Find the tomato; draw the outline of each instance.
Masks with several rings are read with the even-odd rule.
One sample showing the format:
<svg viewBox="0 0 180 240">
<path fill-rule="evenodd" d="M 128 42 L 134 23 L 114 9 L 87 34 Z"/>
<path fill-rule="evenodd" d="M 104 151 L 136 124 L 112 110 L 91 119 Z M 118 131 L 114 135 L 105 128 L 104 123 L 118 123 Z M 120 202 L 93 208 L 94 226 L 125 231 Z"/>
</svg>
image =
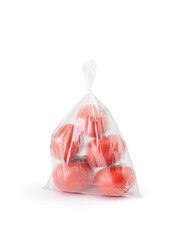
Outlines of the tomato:
<svg viewBox="0 0 180 240">
<path fill-rule="evenodd" d="M 124 166 L 112 166 L 114 167 L 106 168 L 105 168 L 101 170 L 96 174 L 95 179 L 97 185 L 103 195 L 112 196 L 120 196 L 127 192 L 133 187 L 135 180 L 135 174 L 134 170 L 130 167 Z"/>
<path fill-rule="evenodd" d="M 80 110 L 77 117 L 76 124 L 78 130 L 86 135 L 90 136 L 91 137 L 100 137 L 107 131 L 108 127 L 107 119 L 106 116 L 103 111 L 99 108 L 92 104 L 88 104 L 90 105 L 87 105 Z"/>
<path fill-rule="evenodd" d="M 111 135 L 100 139 L 96 139 L 93 141 L 89 143 L 87 150 L 87 155 L 89 163 L 91 166 L 98 167 L 108 166 L 113 164 L 120 160 L 122 156 L 125 151 L 125 144 L 121 137 L 117 135 Z"/>
<path fill-rule="evenodd" d="M 74 125 L 70 124 L 68 124 L 59 128 L 59 129 L 56 134 L 52 137 L 51 148 L 51 153 L 55 158 L 66 161 L 67 162 L 76 156 L 81 147 L 81 140 L 80 136 L 75 136 Z"/>
<path fill-rule="evenodd" d="M 91 168 L 86 159 L 80 158 L 78 159 L 74 159 L 69 162 L 69 164 L 60 164 L 57 166 L 53 172 L 53 180 L 55 185 L 60 189 L 64 191 L 71 192 L 76 192 L 84 190 L 88 185 L 92 184 L 94 176 L 92 168 Z"/>
</svg>

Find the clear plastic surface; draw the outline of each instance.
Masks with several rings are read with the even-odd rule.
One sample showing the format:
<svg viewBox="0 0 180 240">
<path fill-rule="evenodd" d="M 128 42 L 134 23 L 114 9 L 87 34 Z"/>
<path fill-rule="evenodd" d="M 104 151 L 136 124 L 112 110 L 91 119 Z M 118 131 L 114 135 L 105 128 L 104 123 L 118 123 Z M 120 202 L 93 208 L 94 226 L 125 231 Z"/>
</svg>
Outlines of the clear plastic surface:
<svg viewBox="0 0 180 240">
<path fill-rule="evenodd" d="M 52 175 L 47 184 L 46 188 L 59 191 L 75 193 L 80 193 L 98 195 L 123 197 L 140 196 L 135 173 L 128 151 L 127 146 L 123 137 L 119 130 L 117 125 L 111 114 L 105 106 L 92 94 L 90 89 L 95 77 L 96 69 L 96 65 L 94 61 L 90 61 L 84 64 L 83 69 L 88 93 L 71 111 L 58 126 L 52 135 L 50 148 L 52 167 Z"/>
</svg>

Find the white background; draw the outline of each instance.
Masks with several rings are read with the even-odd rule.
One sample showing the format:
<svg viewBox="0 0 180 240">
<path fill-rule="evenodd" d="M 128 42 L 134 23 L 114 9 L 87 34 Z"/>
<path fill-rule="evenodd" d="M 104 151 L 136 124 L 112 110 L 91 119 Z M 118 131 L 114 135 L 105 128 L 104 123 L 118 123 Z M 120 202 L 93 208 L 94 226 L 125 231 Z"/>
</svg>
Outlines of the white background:
<svg viewBox="0 0 180 240">
<path fill-rule="evenodd" d="M 180 2 L 173 0 L 129 1 L 111 0 L 69 0 L 63 1 L 29 0 L 0 0 L 0 164 L 0 229 L 0 238 L 4 240 L 9 239 L 64 239 L 99 239 L 136 239 L 140 240 L 159 239 L 180 239 L 179 221 L 180 211 Z M 85 84 L 81 68 L 83 63 L 90 59 L 95 59 L 98 64 L 98 69 L 96 79 L 93 85 L 93 92 L 111 112 L 116 120 L 128 146 L 143 197 L 136 199 L 124 199 L 65 194 L 43 190 L 51 172 L 51 167 L 49 149 L 51 135 L 57 125 L 71 109 L 85 94 Z"/>
</svg>

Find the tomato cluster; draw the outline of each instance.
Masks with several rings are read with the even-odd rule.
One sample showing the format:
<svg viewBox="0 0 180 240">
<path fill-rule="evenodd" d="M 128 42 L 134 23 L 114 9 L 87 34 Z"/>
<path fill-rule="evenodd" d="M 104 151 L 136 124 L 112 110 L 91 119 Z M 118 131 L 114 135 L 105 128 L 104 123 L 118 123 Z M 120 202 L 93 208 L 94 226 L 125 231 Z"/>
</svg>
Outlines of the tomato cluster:
<svg viewBox="0 0 180 240">
<path fill-rule="evenodd" d="M 59 160 L 59 163 L 53 171 L 53 179 L 55 186 L 63 191 L 72 192 L 80 192 L 95 185 L 103 195 L 112 196 L 120 196 L 124 193 L 128 192 L 133 186 L 135 181 L 135 175 L 134 170 L 130 167 L 121 165 L 117 165 L 123 156 L 126 150 L 126 146 L 122 138 L 118 135 L 107 135 L 109 123 L 105 113 L 99 108 L 94 105 L 90 104 L 79 110 L 75 124 L 67 124 L 59 128 L 52 138 L 51 147 L 51 153 L 53 157 Z M 81 149 L 85 149 L 86 153 L 84 157 L 81 156 Z"/>
</svg>

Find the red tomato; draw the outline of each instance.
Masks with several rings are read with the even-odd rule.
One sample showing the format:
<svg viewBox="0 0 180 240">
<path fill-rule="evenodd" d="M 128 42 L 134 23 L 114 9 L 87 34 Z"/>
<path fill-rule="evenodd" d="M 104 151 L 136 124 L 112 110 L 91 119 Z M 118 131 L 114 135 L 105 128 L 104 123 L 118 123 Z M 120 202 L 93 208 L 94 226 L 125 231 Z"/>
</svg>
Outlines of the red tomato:
<svg viewBox="0 0 180 240">
<path fill-rule="evenodd" d="M 76 155 L 80 149 L 81 145 L 81 141 L 80 137 L 74 136 L 74 125 L 70 124 L 68 124 L 59 128 L 59 129 L 55 135 L 53 136 L 51 144 L 51 154 L 56 157 L 55 158 L 66 161 L 67 162 L 76 156 Z"/>
<path fill-rule="evenodd" d="M 110 135 L 110 136 L 95 140 L 89 143 L 87 151 L 88 160 L 90 165 L 95 167 L 99 167 L 108 166 L 113 164 L 119 161 L 125 151 L 125 144 L 121 137 L 116 135 Z"/>
<path fill-rule="evenodd" d="M 113 166 L 113 167 L 103 169 L 98 172 L 95 177 L 96 183 L 103 195 L 112 196 L 120 196 L 124 193 L 128 192 L 132 187 L 134 185 L 135 179 L 135 175 L 134 170 L 130 167 L 117 166 Z"/>
<path fill-rule="evenodd" d="M 53 179 L 56 186 L 60 189 L 64 191 L 71 192 L 78 192 L 84 190 L 88 185 L 92 184 L 94 176 L 93 171 L 86 160 L 84 159 L 74 159 L 69 162 L 69 164 L 59 164 L 55 169 L 53 173 Z"/>
<path fill-rule="evenodd" d="M 83 133 L 89 136 L 94 137 L 101 137 L 107 130 L 108 126 L 107 119 L 105 115 L 101 109 L 96 107 L 95 105 L 90 104 L 88 105 L 87 105 L 80 110 L 77 117 L 76 125 L 78 130 Z"/>
</svg>

